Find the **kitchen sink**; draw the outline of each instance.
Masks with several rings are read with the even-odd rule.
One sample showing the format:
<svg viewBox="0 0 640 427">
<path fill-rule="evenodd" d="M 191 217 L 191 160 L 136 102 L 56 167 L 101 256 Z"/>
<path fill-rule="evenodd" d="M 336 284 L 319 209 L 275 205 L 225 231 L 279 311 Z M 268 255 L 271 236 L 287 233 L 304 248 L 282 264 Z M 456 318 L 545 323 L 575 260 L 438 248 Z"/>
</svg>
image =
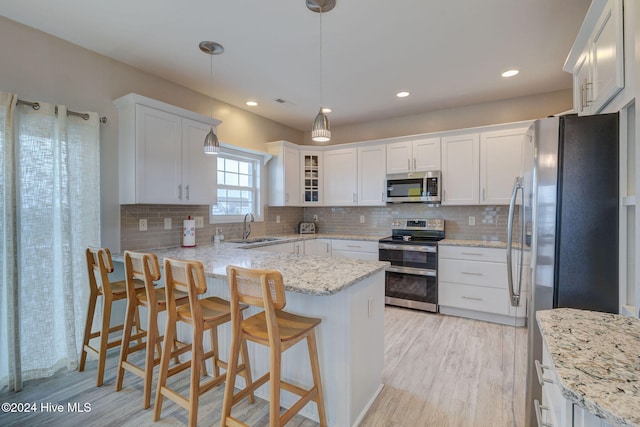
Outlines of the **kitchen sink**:
<svg viewBox="0 0 640 427">
<path fill-rule="evenodd" d="M 282 238 L 270 237 L 257 237 L 253 238 L 249 238 L 245 240 L 241 239 L 235 239 L 227 240 L 227 242 L 234 243 L 239 243 L 248 244 L 257 243 L 270 242 L 274 241 L 283 240 Z"/>
</svg>

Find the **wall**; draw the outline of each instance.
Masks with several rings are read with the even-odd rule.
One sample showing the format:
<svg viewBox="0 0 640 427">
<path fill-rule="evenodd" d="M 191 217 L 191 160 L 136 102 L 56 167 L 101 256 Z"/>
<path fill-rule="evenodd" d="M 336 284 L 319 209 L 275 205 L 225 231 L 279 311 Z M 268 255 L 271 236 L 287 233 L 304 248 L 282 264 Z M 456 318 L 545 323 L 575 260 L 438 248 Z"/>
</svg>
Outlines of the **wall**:
<svg viewBox="0 0 640 427">
<path fill-rule="evenodd" d="M 473 105 L 443 110 L 426 112 L 419 114 L 338 127 L 332 126 L 332 136 L 331 145 L 409 135 L 466 128 L 480 126 L 537 119 L 573 109 L 572 92 L 569 88 L 564 90 Z M 304 144 L 309 145 L 318 144 L 312 142 L 309 131 L 304 134 Z"/>
<path fill-rule="evenodd" d="M 20 99 L 64 104 L 74 111 L 95 111 L 108 118 L 108 123 L 101 126 L 101 226 L 102 244 L 118 252 L 120 245 L 120 210 L 118 192 L 118 115 L 112 100 L 131 92 L 137 93 L 208 116 L 210 112 L 210 98 L 142 71 L 0 16 L 0 50 L 3 54 L 0 76 L 0 90 L 17 93 Z M 213 115 L 224 122 L 218 128 L 219 136 L 222 141 L 243 147 L 265 151 L 264 142 L 283 139 L 302 144 L 303 133 L 224 103 L 215 100 Z"/>
</svg>

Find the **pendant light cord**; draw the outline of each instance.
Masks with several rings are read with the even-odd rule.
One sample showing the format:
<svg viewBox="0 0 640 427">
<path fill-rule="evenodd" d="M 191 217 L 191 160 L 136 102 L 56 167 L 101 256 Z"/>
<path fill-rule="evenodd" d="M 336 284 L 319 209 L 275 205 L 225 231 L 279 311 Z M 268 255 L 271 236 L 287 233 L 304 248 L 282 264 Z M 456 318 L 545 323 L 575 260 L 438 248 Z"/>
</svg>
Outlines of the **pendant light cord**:
<svg viewBox="0 0 640 427">
<path fill-rule="evenodd" d="M 212 121 L 213 119 L 213 54 L 210 54 L 210 114 Z"/>
<path fill-rule="evenodd" d="M 319 66 L 320 72 L 320 108 L 322 111 L 323 105 L 323 57 L 322 53 L 323 49 L 322 30 L 322 8 L 320 5 L 320 14 L 319 12 L 320 18 L 319 20 L 320 24 L 320 44 L 319 42 L 320 48 L 320 55 L 319 53 L 320 61 L 320 68 Z"/>
</svg>

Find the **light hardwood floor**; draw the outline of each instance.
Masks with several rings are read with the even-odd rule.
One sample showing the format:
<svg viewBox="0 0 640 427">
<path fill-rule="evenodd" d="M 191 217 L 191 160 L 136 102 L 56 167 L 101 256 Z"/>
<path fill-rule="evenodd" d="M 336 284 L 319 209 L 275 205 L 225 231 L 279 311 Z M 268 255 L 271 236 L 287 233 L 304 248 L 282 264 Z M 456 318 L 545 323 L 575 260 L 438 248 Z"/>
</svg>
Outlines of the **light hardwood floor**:
<svg viewBox="0 0 640 427">
<path fill-rule="evenodd" d="M 513 342 L 523 343 L 526 330 L 483 322 L 392 307 L 385 307 L 385 364 L 383 378 L 385 386 L 361 424 L 365 427 L 466 426 L 510 427 L 514 425 L 511 400 L 513 383 Z M 114 383 L 118 352 L 115 348 L 108 353 L 104 387 L 95 387 L 96 361 L 88 361 L 85 372 L 60 372 L 50 378 L 27 382 L 20 393 L 0 391 L 0 402 L 36 402 L 39 412 L 31 414 L 9 414 L 0 412 L 0 426 L 114 426 L 187 425 L 187 411 L 165 398 L 161 420 L 153 423 L 151 410 L 142 410 L 142 379 L 126 374 L 122 392 L 114 392 Z M 200 397 L 199 426 L 218 425 L 222 403 L 224 387 L 217 387 Z M 254 405 L 243 402 L 234 408 L 234 414 L 250 425 L 268 426 L 268 403 L 258 398 Z M 67 402 L 91 403 L 90 413 L 67 413 Z M 48 402 L 65 405 L 65 413 L 42 413 L 39 406 Z M 287 426 L 311 427 L 319 424 L 297 415 Z M 521 400 L 525 385 L 522 367 L 518 367 L 515 388 Z M 188 371 L 177 376 L 178 386 L 185 393 L 188 389 Z"/>
</svg>

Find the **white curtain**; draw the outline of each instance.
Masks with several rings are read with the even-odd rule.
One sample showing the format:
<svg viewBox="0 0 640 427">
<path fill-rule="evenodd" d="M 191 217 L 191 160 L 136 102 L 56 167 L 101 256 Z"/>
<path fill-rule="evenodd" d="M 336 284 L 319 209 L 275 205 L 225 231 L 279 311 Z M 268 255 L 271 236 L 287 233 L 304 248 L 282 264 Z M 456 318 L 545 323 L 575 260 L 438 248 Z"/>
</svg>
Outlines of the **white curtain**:
<svg viewBox="0 0 640 427">
<path fill-rule="evenodd" d="M 88 113 L 88 120 L 73 116 L 67 117 L 67 107 L 40 103 L 37 110 L 27 105 L 16 105 L 17 96 L 0 92 L 0 136 L 2 176 L 0 183 L 0 212 L 2 216 L 0 230 L 0 267 L 2 271 L 0 287 L 0 388 L 22 389 L 22 381 L 49 376 L 61 368 L 76 369 L 81 347 L 88 296 L 87 272 L 84 251 L 87 246 L 98 246 L 100 241 L 99 119 L 96 113 Z"/>
</svg>

